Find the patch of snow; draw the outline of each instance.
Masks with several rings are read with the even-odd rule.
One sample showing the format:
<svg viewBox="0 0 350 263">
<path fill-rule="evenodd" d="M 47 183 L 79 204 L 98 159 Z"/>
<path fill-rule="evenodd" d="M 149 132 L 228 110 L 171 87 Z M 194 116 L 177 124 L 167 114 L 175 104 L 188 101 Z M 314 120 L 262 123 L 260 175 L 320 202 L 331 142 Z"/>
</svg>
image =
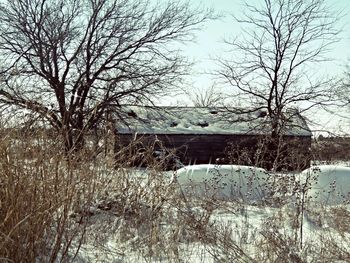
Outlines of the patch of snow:
<svg viewBox="0 0 350 263">
<path fill-rule="evenodd" d="M 209 221 L 202 226 L 207 226 L 204 240 L 195 238 L 187 240 L 184 233 L 181 240 L 171 241 L 182 262 L 196 262 L 200 263 L 215 262 L 237 262 L 230 257 L 229 252 L 234 252 L 234 244 L 248 255 L 253 257 L 265 249 L 260 244 L 267 244 L 268 237 L 276 237 L 279 245 L 308 262 L 316 262 L 322 247 L 327 245 L 330 240 L 346 253 L 349 253 L 350 234 L 347 222 L 350 206 L 319 206 L 322 202 L 314 203 L 318 206 L 309 206 L 300 216 L 300 204 L 296 203 L 291 199 L 286 205 L 273 207 L 232 201 L 219 201 L 215 199 L 219 197 L 223 199 L 242 199 L 246 201 L 259 200 L 264 198 L 264 184 L 277 174 L 269 174 L 263 169 L 245 166 L 227 165 L 193 165 L 178 169 L 175 175 L 171 171 L 163 174 L 167 181 L 161 186 L 162 190 L 167 183 L 173 182 L 172 178 L 173 174 L 189 202 L 187 208 L 182 210 L 173 209 L 169 206 L 164 212 L 175 220 L 178 215 L 173 211 L 180 211 L 180 220 L 185 213 L 190 213 L 199 223 L 202 215 L 206 213 L 205 206 L 198 206 L 198 199 L 193 202 L 190 198 L 197 195 L 212 198 L 215 208 L 210 215 Z M 136 231 L 135 226 L 112 209 L 108 210 L 99 207 L 99 211 L 92 216 L 89 221 L 90 226 L 87 230 L 86 239 L 75 261 L 79 263 L 96 262 L 131 262 L 174 262 L 170 246 L 161 246 L 165 253 L 157 258 L 147 256 L 138 244 L 144 237 L 140 228 Z M 285 178 L 297 176 L 302 184 L 309 178 L 318 178 L 317 182 L 312 180 L 310 194 L 313 195 L 322 188 L 327 188 L 330 183 L 336 180 L 336 189 L 349 192 L 350 186 L 348 179 L 350 175 L 350 168 L 337 166 L 317 166 L 306 170 L 298 174 L 284 174 Z M 130 169 L 128 179 L 136 183 L 140 183 L 140 190 L 147 191 L 146 196 L 150 196 L 155 192 L 151 192 L 152 184 L 147 183 L 148 173 L 145 169 Z M 159 230 L 164 231 L 164 237 L 169 234 L 166 230 L 174 221 L 160 221 L 161 225 Z M 132 230 L 129 237 L 123 236 L 122 226 Z M 179 233 L 185 232 L 185 220 L 183 225 L 179 224 Z M 299 242 L 304 244 L 305 250 L 298 248 Z M 283 242 L 295 239 L 299 241 L 294 243 Z M 344 213 L 344 217 L 339 216 L 340 212 Z M 323 196 L 319 196 L 319 200 L 323 200 Z M 246 258 L 245 262 L 253 262 Z M 225 244 L 233 245 L 226 248 Z M 275 248 L 273 242 L 270 248 Z M 308 245 L 313 249 L 308 251 Z M 96 240 L 95 236 L 102 238 Z M 343 262 L 337 261 L 332 259 L 332 262 Z M 128 193 L 133 196 L 134 192 Z M 346 229 L 339 232 L 342 228 Z"/>
<path fill-rule="evenodd" d="M 308 179 L 311 185 L 308 194 L 312 199 L 318 202 L 322 202 L 324 204 L 339 204 L 350 200 L 350 167 L 345 167 L 334 165 L 322 165 L 305 169 L 300 175 L 301 183 L 306 183 Z"/>
<path fill-rule="evenodd" d="M 247 166 L 227 165 L 222 165 L 205 164 L 201 165 L 197 165 L 185 166 L 177 171 L 177 181 L 185 195 L 201 197 L 216 198 L 226 200 L 232 200 L 237 199 L 245 201 L 256 201 L 263 200 L 268 193 L 269 179 L 270 175 L 266 170 L 259 168 Z"/>
</svg>

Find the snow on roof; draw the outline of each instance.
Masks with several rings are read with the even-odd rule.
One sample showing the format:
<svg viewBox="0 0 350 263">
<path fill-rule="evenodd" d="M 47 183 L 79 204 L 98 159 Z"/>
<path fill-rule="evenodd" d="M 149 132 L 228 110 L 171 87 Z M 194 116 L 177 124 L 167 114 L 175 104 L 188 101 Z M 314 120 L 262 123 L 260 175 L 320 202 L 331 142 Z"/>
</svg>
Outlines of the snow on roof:
<svg viewBox="0 0 350 263">
<path fill-rule="evenodd" d="M 222 135 L 237 134 L 242 135 L 247 134 L 251 135 L 266 134 L 269 132 L 268 124 L 269 118 L 267 114 L 264 110 L 259 110 L 248 113 L 238 113 L 236 109 L 231 109 L 220 107 L 155 107 L 123 106 L 122 109 L 118 114 L 119 121 L 116 122 L 116 128 L 119 134 L 128 134 L 132 133 L 145 134 L 224 134 Z M 312 134 L 305 121 L 296 110 L 287 111 L 286 131 L 284 135 L 303 136 L 311 136 Z"/>
</svg>

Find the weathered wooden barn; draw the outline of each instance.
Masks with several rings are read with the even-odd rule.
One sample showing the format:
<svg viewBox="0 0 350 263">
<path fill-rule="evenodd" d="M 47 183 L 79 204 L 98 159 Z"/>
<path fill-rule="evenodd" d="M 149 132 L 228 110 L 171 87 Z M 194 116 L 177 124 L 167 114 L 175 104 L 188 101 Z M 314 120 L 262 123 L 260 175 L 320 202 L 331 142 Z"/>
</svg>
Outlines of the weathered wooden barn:
<svg viewBox="0 0 350 263">
<path fill-rule="evenodd" d="M 278 147 L 272 147 L 269 138 L 269 126 L 267 113 L 261 110 L 248 113 L 241 113 L 234 109 L 222 108 L 192 107 L 144 107 L 128 106 L 119 114 L 116 123 L 116 151 L 134 142 L 137 148 L 150 148 L 156 152 L 167 150 L 173 152 L 180 159 L 183 164 L 226 163 L 250 165 L 255 165 L 269 169 L 275 168 L 279 165 L 278 169 L 299 170 L 309 166 L 310 162 L 311 132 L 302 116 L 294 109 L 286 112 L 286 124 L 282 135 L 279 139 Z"/>
</svg>

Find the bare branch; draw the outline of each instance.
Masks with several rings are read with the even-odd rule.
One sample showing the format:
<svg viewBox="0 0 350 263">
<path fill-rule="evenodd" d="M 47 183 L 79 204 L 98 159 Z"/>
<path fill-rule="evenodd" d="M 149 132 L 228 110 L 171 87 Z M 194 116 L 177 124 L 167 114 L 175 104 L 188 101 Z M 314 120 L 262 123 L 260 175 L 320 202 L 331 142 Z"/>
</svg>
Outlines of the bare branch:
<svg viewBox="0 0 350 263">
<path fill-rule="evenodd" d="M 299 107 L 303 105 L 307 108 L 329 105 L 334 97 L 332 95 L 333 79 L 315 79 L 308 70 L 310 65 L 327 60 L 326 55 L 329 47 L 338 40 L 337 36 L 339 32 L 335 27 L 340 15 L 332 12 L 330 8 L 325 5 L 324 0 L 264 0 L 260 6 L 246 3 L 245 12 L 241 17 L 235 17 L 236 21 L 243 25 L 243 37 L 232 42 L 226 41 L 227 44 L 232 46 L 232 59 L 220 59 L 221 70 L 217 73 L 234 89 L 236 98 L 241 99 L 248 97 L 253 98 L 256 102 L 257 107 L 265 106 L 272 121 L 272 134 L 276 132 L 282 124 L 283 112 L 289 107 Z"/>
<path fill-rule="evenodd" d="M 146 0 L 10 0 L 5 0 L 0 7 L 0 13 L 2 20 L 0 27 L 0 46 L 2 73 L 8 84 L 16 85 L 15 89 L 5 84 L 0 95 L 2 102 L 22 107 L 28 101 L 34 102 L 35 107 L 27 108 L 47 115 L 51 124 L 57 122 L 54 127 L 62 127 L 67 133 L 62 137 L 71 137 L 74 129 L 82 131 L 96 125 L 103 114 L 112 104 L 121 103 L 126 100 L 151 101 L 153 97 L 161 95 L 174 88 L 180 79 L 187 74 L 189 63 L 181 56 L 174 43 L 192 40 L 195 31 L 199 29 L 199 25 L 212 17 L 210 11 L 190 9 L 189 3 L 163 2 L 156 5 Z M 51 119 L 49 108 L 59 115 Z"/>
</svg>

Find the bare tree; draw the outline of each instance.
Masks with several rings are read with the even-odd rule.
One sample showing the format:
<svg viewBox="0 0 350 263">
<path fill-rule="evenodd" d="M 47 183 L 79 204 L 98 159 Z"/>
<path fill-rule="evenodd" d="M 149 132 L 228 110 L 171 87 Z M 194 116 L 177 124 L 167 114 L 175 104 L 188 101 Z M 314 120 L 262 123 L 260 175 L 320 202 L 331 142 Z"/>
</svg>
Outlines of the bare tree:
<svg viewBox="0 0 350 263">
<path fill-rule="evenodd" d="M 0 91 L 0 99 L 2 103 L 15 106 L 19 109 L 26 109 L 42 117 L 63 135 L 66 151 L 80 148 L 84 141 L 84 135 L 101 121 L 108 108 L 112 105 L 116 107 L 124 103 L 150 103 L 155 95 L 160 96 L 176 86 L 178 80 L 188 72 L 189 65 L 176 48 L 175 42 L 191 40 L 194 32 L 202 22 L 210 18 L 210 12 L 191 9 L 188 3 L 165 2 L 154 4 L 145 0 L 6 0 L 1 3 L 0 14 L 2 20 L 0 26 L 0 59 L 2 67 L 2 85 Z"/>
<path fill-rule="evenodd" d="M 339 98 L 341 102 L 345 103 L 346 105 L 350 105 L 350 97 L 349 93 L 350 89 L 350 60 L 348 63 L 341 79 L 340 86 Z"/>
<path fill-rule="evenodd" d="M 195 107 L 208 107 L 221 106 L 225 97 L 223 94 L 215 90 L 215 86 L 211 86 L 211 87 L 203 91 L 204 90 L 198 91 L 194 91 L 192 97 L 191 95 L 191 100 Z"/>
<path fill-rule="evenodd" d="M 338 131 L 341 133 L 349 134 L 348 130 L 349 122 L 350 97 L 350 61 L 348 61 L 343 72 L 339 78 L 338 82 L 334 89 L 336 90 L 336 94 L 335 98 L 337 99 L 337 105 L 331 108 L 327 108 L 328 113 L 329 113 L 335 116 L 339 120 L 339 124 Z M 344 124 L 348 124 L 345 127 Z"/>
<path fill-rule="evenodd" d="M 247 100 L 251 110 L 255 111 L 259 109 L 266 110 L 271 131 L 271 136 L 275 138 L 282 134 L 286 121 L 285 108 L 302 106 L 304 111 L 318 105 L 326 105 L 332 98 L 332 79 L 322 78 L 310 69 L 317 64 L 327 60 L 326 56 L 328 50 L 333 43 L 337 41 L 337 35 L 340 31 L 335 28 L 338 16 L 332 13 L 322 0 L 263 0 L 261 6 L 255 6 L 245 3 L 246 11 L 241 18 L 234 18 L 244 26 L 243 38 L 225 42 L 232 47 L 232 59 L 220 59 L 221 69 L 218 73 L 225 81 L 234 87 L 235 96 L 240 102 Z"/>
</svg>

